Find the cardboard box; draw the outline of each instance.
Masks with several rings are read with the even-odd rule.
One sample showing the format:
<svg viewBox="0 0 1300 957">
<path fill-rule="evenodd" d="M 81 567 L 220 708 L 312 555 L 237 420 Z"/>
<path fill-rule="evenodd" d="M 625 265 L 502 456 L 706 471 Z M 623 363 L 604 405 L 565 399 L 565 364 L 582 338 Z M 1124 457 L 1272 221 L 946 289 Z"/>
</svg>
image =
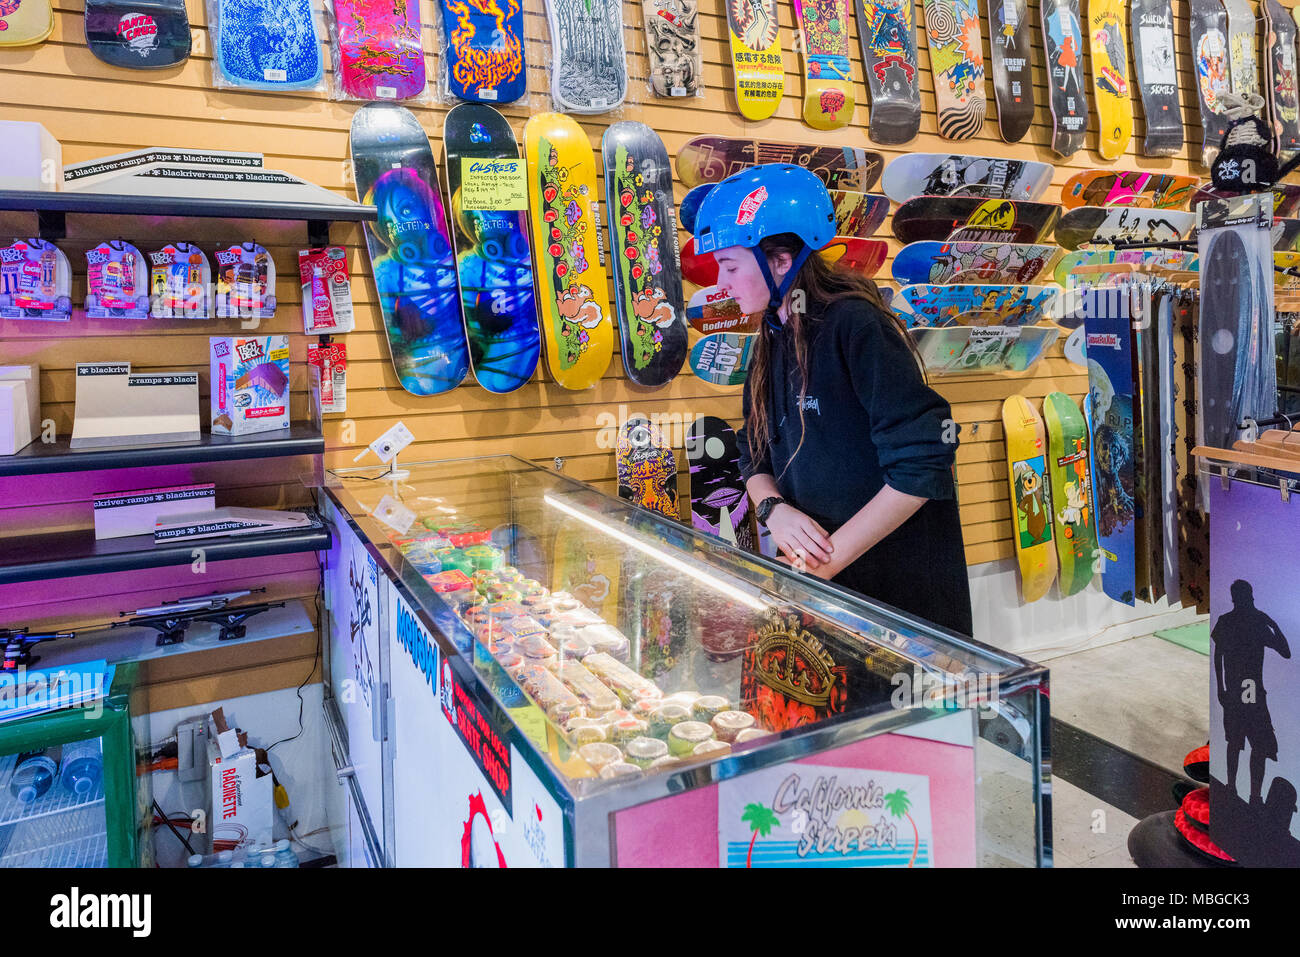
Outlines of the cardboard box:
<svg viewBox="0 0 1300 957">
<path fill-rule="evenodd" d="M 0 455 L 11 455 L 23 449 L 38 437 L 40 431 L 39 365 L 22 365 L 18 366 L 0 366 Z"/>
<path fill-rule="evenodd" d="M 290 423 L 289 390 L 289 335 L 210 337 L 211 431 L 215 434 L 238 435 L 289 428 Z"/>
<path fill-rule="evenodd" d="M 227 727 L 222 710 L 218 709 L 210 715 L 212 727 L 208 739 L 208 755 L 210 770 L 210 801 L 209 818 L 214 849 L 233 849 L 272 844 L 274 823 L 273 778 L 270 772 L 259 767 L 255 752 L 246 745 L 246 735 Z"/>
<path fill-rule="evenodd" d="M 6 146 L 0 165 L 0 189 L 54 191 L 59 190 L 63 177 L 62 151 L 59 143 L 41 123 L 14 121 L 0 121 L 0 141 Z"/>
<path fill-rule="evenodd" d="M 76 367 L 76 401 L 71 448 L 122 447 L 189 442 L 201 440 L 199 408 L 199 376 L 197 372 L 132 373 L 128 362 L 101 362 L 97 363 L 78 363 Z"/>
<path fill-rule="evenodd" d="M 108 493 L 96 496 L 93 504 L 96 540 L 154 533 L 156 522 L 163 517 L 215 509 L 215 484 L 208 484 Z"/>
</svg>

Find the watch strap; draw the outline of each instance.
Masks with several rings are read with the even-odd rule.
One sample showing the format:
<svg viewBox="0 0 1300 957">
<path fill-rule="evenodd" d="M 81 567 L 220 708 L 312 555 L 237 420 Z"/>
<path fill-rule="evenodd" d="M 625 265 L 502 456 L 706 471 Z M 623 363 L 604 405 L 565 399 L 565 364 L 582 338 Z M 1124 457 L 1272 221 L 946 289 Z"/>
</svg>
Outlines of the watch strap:
<svg viewBox="0 0 1300 957">
<path fill-rule="evenodd" d="M 757 519 L 765 525 L 772 511 L 777 505 L 785 503 L 785 500 L 779 496 L 770 496 L 759 503 L 755 512 Z"/>
</svg>

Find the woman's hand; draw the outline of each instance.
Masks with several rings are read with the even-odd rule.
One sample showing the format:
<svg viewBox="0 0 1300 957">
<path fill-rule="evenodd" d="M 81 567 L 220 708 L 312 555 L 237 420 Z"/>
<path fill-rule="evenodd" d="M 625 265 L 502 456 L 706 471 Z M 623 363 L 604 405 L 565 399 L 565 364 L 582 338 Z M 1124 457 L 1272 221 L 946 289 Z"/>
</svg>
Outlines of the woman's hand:
<svg viewBox="0 0 1300 957">
<path fill-rule="evenodd" d="M 774 508 L 768 518 L 767 527 L 775 543 L 788 558 L 791 564 L 802 564 L 809 570 L 819 569 L 831 562 L 834 548 L 829 535 L 815 520 L 787 503 L 781 503 Z"/>
</svg>

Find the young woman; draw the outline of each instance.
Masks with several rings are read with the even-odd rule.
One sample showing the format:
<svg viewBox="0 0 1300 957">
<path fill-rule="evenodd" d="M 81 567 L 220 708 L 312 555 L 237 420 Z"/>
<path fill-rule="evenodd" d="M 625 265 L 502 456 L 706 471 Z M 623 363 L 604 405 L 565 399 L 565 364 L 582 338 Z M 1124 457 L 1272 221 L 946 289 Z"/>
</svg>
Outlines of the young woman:
<svg viewBox="0 0 1300 957">
<path fill-rule="evenodd" d="M 720 181 L 701 205 L 696 222 L 696 250 L 714 253 L 719 266 L 719 287 L 737 300 L 745 314 L 765 313 L 743 394 L 744 424 L 739 434 L 742 472 L 757 514 L 788 561 L 814 575 L 968 636 L 973 633 L 968 581 L 953 472 L 958 430 L 948 403 L 926 384 L 920 363 L 899 319 L 885 306 L 873 282 L 832 266 L 812 252 L 825 246 L 835 233 L 834 209 L 826 189 L 813 173 L 792 165 L 770 163 Z"/>
</svg>

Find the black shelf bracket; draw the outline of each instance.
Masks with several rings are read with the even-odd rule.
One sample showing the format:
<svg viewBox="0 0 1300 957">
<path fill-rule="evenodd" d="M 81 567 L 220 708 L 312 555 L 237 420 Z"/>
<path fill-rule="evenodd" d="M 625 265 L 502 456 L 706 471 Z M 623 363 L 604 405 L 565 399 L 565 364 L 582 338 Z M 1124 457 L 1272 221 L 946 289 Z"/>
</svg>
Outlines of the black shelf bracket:
<svg viewBox="0 0 1300 957">
<path fill-rule="evenodd" d="M 41 209 L 37 211 L 37 234 L 40 238 L 50 242 L 66 238 L 66 214 L 63 210 Z"/>
<path fill-rule="evenodd" d="M 330 243 L 330 220 L 310 219 L 307 224 L 309 248 L 327 247 Z"/>
</svg>

